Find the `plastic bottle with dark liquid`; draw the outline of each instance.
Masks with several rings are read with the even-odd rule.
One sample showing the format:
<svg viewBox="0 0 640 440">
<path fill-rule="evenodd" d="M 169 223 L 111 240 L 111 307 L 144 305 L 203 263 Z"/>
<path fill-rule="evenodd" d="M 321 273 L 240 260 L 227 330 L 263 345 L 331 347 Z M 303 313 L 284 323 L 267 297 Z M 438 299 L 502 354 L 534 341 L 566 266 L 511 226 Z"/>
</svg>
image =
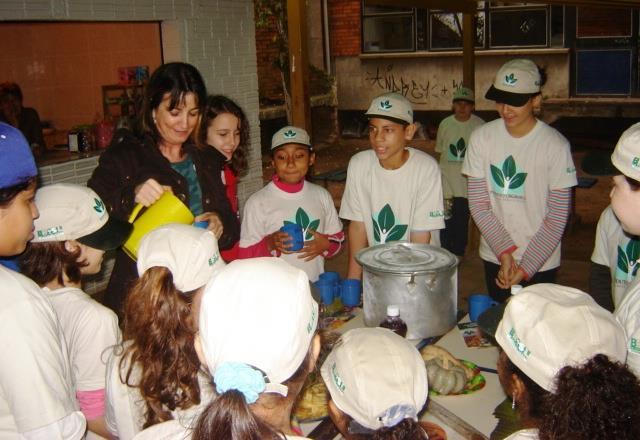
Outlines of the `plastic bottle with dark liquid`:
<svg viewBox="0 0 640 440">
<path fill-rule="evenodd" d="M 387 317 L 378 325 L 381 327 L 386 328 L 391 330 L 402 337 L 406 337 L 407 331 L 407 326 L 405 322 L 400 318 L 399 307 L 395 305 L 388 305 L 387 308 Z"/>
</svg>

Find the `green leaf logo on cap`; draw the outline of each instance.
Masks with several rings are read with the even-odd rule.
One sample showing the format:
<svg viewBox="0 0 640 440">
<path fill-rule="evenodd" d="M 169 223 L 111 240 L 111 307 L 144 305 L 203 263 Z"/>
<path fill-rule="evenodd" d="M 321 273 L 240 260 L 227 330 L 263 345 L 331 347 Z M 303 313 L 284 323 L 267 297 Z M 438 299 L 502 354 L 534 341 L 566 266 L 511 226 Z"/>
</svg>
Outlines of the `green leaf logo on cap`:
<svg viewBox="0 0 640 440">
<path fill-rule="evenodd" d="M 93 208 L 97 213 L 101 214 L 105 212 L 105 206 L 103 201 L 97 198 L 94 198 L 95 206 L 94 204 Z"/>
<path fill-rule="evenodd" d="M 504 84 L 505 82 L 505 84 L 513 87 L 518 80 L 512 72 L 510 75 L 505 76 Z"/>
<path fill-rule="evenodd" d="M 389 100 L 384 100 L 386 101 L 381 101 L 378 106 L 380 110 L 387 111 L 391 109 L 393 107 Z"/>
<path fill-rule="evenodd" d="M 298 133 L 290 129 L 282 134 L 284 135 L 283 136 L 288 139 L 295 138 L 297 134 Z"/>
<path fill-rule="evenodd" d="M 632 165 L 634 168 L 638 168 L 640 165 L 640 157 L 634 157 L 632 160 Z"/>
</svg>

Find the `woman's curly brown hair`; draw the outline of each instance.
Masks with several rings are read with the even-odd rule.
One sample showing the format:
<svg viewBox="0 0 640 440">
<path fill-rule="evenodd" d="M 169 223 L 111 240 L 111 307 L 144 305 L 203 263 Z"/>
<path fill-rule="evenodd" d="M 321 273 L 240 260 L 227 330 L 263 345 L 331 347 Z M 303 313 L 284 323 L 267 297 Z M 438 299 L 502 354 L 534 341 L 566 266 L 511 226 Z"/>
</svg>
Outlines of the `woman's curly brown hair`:
<svg viewBox="0 0 640 440">
<path fill-rule="evenodd" d="M 563 439 L 581 440 L 600 439 L 608 439 L 625 440 L 640 439 L 640 385 L 635 375 L 620 363 L 611 361 L 606 355 L 598 354 L 579 367 L 566 366 L 556 376 L 556 393 L 550 393 L 546 407 L 547 416 L 540 419 L 539 436 L 540 440 Z"/>
<path fill-rule="evenodd" d="M 195 327 L 191 317 L 191 305 L 193 292 L 185 293 L 178 291 L 174 286 L 171 272 L 163 267 L 152 267 L 145 272 L 134 285 L 127 296 L 124 306 L 123 355 L 120 361 L 121 381 L 129 386 L 138 388 L 146 404 L 144 428 L 172 419 L 171 411 L 178 409 L 185 409 L 200 403 L 200 390 L 197 378 L 200 364 L 193 344 L 195 333 Z M 140 372 L 139 383 L 131 383 L 132 373 L 136 370 Z"/>
</svg>

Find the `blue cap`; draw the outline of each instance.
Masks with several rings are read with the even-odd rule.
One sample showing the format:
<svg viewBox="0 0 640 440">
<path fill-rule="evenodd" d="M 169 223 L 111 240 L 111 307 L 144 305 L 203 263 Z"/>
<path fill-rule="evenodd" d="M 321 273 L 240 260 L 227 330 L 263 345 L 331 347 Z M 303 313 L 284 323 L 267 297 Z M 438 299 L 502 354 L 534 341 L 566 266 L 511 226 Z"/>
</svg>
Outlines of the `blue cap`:
<svg viewBox="0 0 640 440">
<path fill-rule="evenodd" d="M 37 169 L 34 158 L 29 145 L 23 134 L 13 126 L 0 122 L 0 188 L 7 188 L 24 183 L 37 176 Z"/>
</svg>

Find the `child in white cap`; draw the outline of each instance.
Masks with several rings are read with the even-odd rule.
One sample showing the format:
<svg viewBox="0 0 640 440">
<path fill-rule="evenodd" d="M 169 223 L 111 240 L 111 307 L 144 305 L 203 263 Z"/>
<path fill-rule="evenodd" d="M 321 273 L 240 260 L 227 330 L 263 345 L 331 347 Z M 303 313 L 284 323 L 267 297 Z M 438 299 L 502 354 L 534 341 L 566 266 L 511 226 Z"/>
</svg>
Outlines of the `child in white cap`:
<svg viewBox="0 0 640 440">
<path fill-rule="evenodd" d="M 610 194 L 611 206 L 623 229 L 630 234 L 636 235 L 640 234 L 640 173 L 640 122 L 629 127 L 621 136 L 611 157 L 612 163 L 621 174 L 613 177 L 614 186 Z M 629 285 L 621 302 L 617 305 L 614 313 L 618 321 L 622 324 L 626 331 L 628 356 L 627 363 L 636 376 L 640 377 L 640 278 L 636 277 Z M 638 264 L 637 260 L 627 262 L 631 266 Z"/>
<path fill-rule="evenodd" d="M 463 256 L 467 244 L 469 217 L 469 205 L 467 197 L 467 177 L 461 173 L 462 164 L 464 159 L 471 132 L 478 127 L 484 124 L 484 120 L 474 114 L 475 104 L 475 98 L 473 90 L 461 86 L 454 92 L 452 102 L 453 114 L 442 120 L 438 127 L 435 151 L 440 154 L 439 162 L 442 178 L 443 194 L 445 202 L 445 214 L 450 210 L 450 218 L 445 218 L 445 228 L 441 233 L 441 246 L 459 256 Z"/>
<path fill-rule="evenodd" d="M 360 250 L 368 246 L 401 240 L 419 243 L 440 244 L 438 229 L 444 228 L 444 219 L 441 174 L 436 161 L 426 153 L 408 146 L 416 131 L 411 103 L 402 95 L 395 93 L 385 93 L 373 99 L 366 115 L 369 119 L 369 138 L 372 150 L 360 152 L 353 156 L 348 165 L 346 185 L 340 208 L 340 217 L 350 221 L 348 232 L 349 258 L 348 278 L 361 279 L 362 269 L 355 257 Z"/>
<path fill-rule="evenodd" d="M 224 264 L 218 249 L 217 240 L 211 231 L 181 224 L 169 224 L 154 230 L 143 237 L 139 246 L 137 266 L 140 277 L 132 287 L 125 301 L 122 344 L 116 347 L 109 359 L 107 369 L 107 406 L 106 419 L 108 431 L 121 440 L 130 439 L 145 428 L 170 419 L 186 420 L 199 411 L 198 406 L 211 398 L 212 390 L 209 380 L 199 367 L 199 362 L 193 346 L 194 336 L 197 331 L 197 308 L 205 285 Z"/>
<path fill-rule="evenodd" d="M 35 283 L 24 276 L 4 267 L 0 267 L 0 345 L 3 355 L 0 367 L 0 435 L 4 438 L 45 439 L 79 439 L 84 437 L 86 429 L 86 420 L 78 409 L 63 329 L 49 301 Z M 39 216 L 35 201 L 37 168 L 29 146 L 19 130 L 0 122 L 0 256 L 14 256 L 23 252 L 29 240 L 33 238 L 34 220 Z"/>
<path fill-rule="evenodd" d="M 164 423 L 142 432 L 135 439 L 196 440 L 225 439 L 299 439 L 291 425 L 292 408 L 310 371 L 314 368 L 320 349 L 319 337 L 316 333 L 318 318 L 318 306 L 311 296 L 308 278 L 304 272 L 279 259 L 269 258 L 257 258 L 246 260 L 235 260 L 218 273 L 207 286 L 201 303 L 198 334 L 195 345 L 201 362 L 210 371 L 218 395 L 206 408 L 197 420 L 190 424 L 173 421 Z"/>
<path fill-rule="evenodd" d="M 411 440 L 428 439 L 426 432 L 421 428 L 417 421 L 418 414 L 426 403 L 428 392 L 427 372 L 421 355 L 410 342 L 389 330 L 381 328 L 362 328 L 348 331 L 340 339 L 322 366 L 321 373 L 330 394 L 329 413 L 334 423 L 346 439 L 357 438 L 351 436 L 364 435 L 366 439 L 375 434 L 398 440 Z"/>
<path fill-rule="evenodd" d="M 338 254 L 345 236 L 330 193 L 322 187 L 305 180 L 309 167 L 315 162 L 315 155 L 309 136 L 305 130 L 292 126 L 285 126 L 273 135 L 271 144 L 272 164 L 275 171 L 271 182 L 251 196 L 246 202 L 242 218 L 239 258 L 246 258 L 272 256 L 279 257 L 291 264 L 304 270 L 312 282 L 317 281 L 320 274 L 324 272 L 324 260 Z M 302 230 L 304 245 L 301 249 L 293 251 L 290 236 L 279 228 L 292 223 L 298 225 Z"/>
<path fill-rule="evenodd" d="M 68 346 L 69 359 L 73 370 L 76 395 L 81 410 L 85 416 L 89 431 L 86 438 L 109 437 L 104 421 L 105 403 L 105 382 L 106 350 L 119 341 L 118 317 L 109 309 L 94 300 L 82 290 L 83 277 L 100 272 L 104 252 L 122 245 L 131 231 L 132 225 L 116 218 L 110 217 L 103 202 L 95 192 L 87 187 L 71 184 L 54 184 L 38 190 L 34 199 L 41 215 L 35 222 L 35 237 L 20 258 L 20 266 L 22 273 L 32 279 L 41 287 L 53 306 L 62 327 Z"/>
<path fill-rule="evenodd" d="M 535 117 L 535 111 L 540 108 L 542 100 L 541 89 L 545 77 L 533 61 L 526 59 L 514 59 L 506 63 L 498 70 L 494 82 L 485 95 L 487 99 L 495 101 L 500 118 L 484 125 L 472 133 L 462 169 L 468 177 L 468 191 L 470 212 L 481 233 L 480 256 L 484 263 L 486 285 L 489 293 L 494 300 L 502 302 L 510 296 L 510 286 L 519 284 L 526 285 L 542 282 L 554 282 L 560 261 L 560 244 L 571 206 L 571 187 L 578 183 L 568 141 L 556 130 Z"/>
<path fill-rule="evenodd" d="M 561 439 L 583 440 L 594 439 L 640 439 L 640 386 L 636 378 L 624 365 L 626 355 L 624 331 L 611 313 L 597 305 L 590 295 L 576 289 L 552 284 L 538 284 L 523 289 L 508 301 L 494 337 L 502 350 L 498 362 L 499 379 L 507 395 L 512 397 L 514 407 L 519 408 L 524 429 L 509 436 L 508 440 Z"/>
</svg>

